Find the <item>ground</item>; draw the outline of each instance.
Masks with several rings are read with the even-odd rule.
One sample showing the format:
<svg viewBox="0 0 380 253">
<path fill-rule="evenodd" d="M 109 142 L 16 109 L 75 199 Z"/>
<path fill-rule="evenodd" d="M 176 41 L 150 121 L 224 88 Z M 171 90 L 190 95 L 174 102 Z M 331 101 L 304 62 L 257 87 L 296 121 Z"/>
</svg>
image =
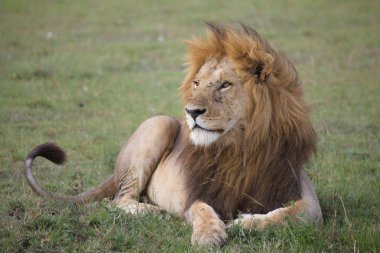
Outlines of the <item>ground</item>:
<svg viewBox="0 0 380 253">
<path fill-rule="evenodd" d="M 326 224 L 321 228 L 294 224 L 261 232 L 249 232 L 236 228 L 229 231 L 229 240 L 220 252 L 322 252 L 380 252 L 380 84 L 380 1 L 290 1 L 192 1 L 177 3 L 179 1 L 49 1 L 3 0 L 0 6 L 0 252 L 95 252 L 201 252 L 209 250 L 190 246 L 191 228 L 183 220 L 168 214 L 138 217 L 127 215 L 113 207 L 106 201 L 80 206 L 44 200 L 32 193 L 23 176 L 23 160 L 34 145 L 53 140 L 67 150 L 69 160 L 64 167 L 54 166 L 42 159 L 36 160 L 36 176 L 47 189 L 66 194 L 77 193 L 96 185 L 112 173 L 114 160 L 123 143 L 143 120 L 156 114 L 184 115 L 177 88 L 184 76 L 183 58 L 185 48 L 182 42 L 193 35 L 204 35 L 205 27 L 202 20 L 229 22 L 242 21 L 255 28 L 276 47 L 287 53 L 297 68 L 305 87 L 305 95 L 313 107 L 312 116 L 319 137 L 317 154 L 308 164 L 306 169 L 316 187 Z"/>
</svg>

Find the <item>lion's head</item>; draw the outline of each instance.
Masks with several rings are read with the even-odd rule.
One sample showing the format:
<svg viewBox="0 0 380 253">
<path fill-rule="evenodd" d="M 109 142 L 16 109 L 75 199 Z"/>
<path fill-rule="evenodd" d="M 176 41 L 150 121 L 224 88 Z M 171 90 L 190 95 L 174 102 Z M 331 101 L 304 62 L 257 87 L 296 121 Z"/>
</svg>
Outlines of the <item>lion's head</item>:
<svg viewBox="0 0 380 253">
<path fill-rule="evenodd" d="M 297 75 L 293 67 L 289 64 L 288 80 L 277 81 L 281 73 L 272 74 L 275 66 L 276 53 L 270 46 L 261 39 L 255 31 L 245 26 L 241 30 L 212 24 L 208 24 L 209 29 L 208 40 L 196 39 L 188 42 L 189 50 L 188 61 L 190 65 L 189 72 L 181 87 L 185 104 L 187 122 L 191 131 L 190 136 L 194 144 L 206 146 L 214 142 L 224 135 L 224 141 L 228 140 L 229 132 L 244 127 L 251 123 L 256 110 L 264 109 L 262 103 L 271 103 L 263 100 L 263 96 L 270 100 L 269 93 L 271 88 L 280 89 L 290 85 L 299 86 Z M 265 111 L 261 113 L 271 113 Z"/>
<path fill-rule="evenodd" d="M 229 135 L 229 131 L 235 129 L 237 125 L 241 124 L 247 114 L 245 106 L 249 100 L 247 93 L 244 89 L 242 82 L 235 70 L 230 59 L 226 57 L 219 59 L 212 58 L 207 60 L 194 77 L 189 90 L 190 94 L 185 105 L 186 116 L 188 125 L 191 130 L 190 138 L 194 144 L 207 146 L 215 141 L 222 135 Z"/>
<path fill-rule="evenodd" d="M 183 153 L 186 170 L 190 172 L 188 187 L 193 189 L 194 194 L 190 197 L 189 202 L 200 197 L 208 199 L 223 216 L 242 208 L 253 208 L 260 212 L 264 212 L 280 206 L 287 201 L 297 199 L 300 193 L 297 184 L 298 172 L 315 149 L 315 132 L 309 118 L 309 106 L 304 102 L 302 86 L 295 69 L 286 56 L 278 52 L 260 37 L 256 31 L 244 25 L 240 28 L 212 24 L 208 24 L 208 39 L 197 38 L 187 42 L 189 48 L 188 59 L 188 73 L 181 86 L 181 90 L 185 106 L 188 139 L 193 144 Z M 262 206 L 242 204 L 243 195 L 254 196 Z M 280 188 L 273 190 L 273 196 L 269 196 L 268 185 Z M 193 186 L 203 184 L 208 180 L 206 189 Z M 224 187 L 220 184 L 232 186 L 232 188 Z M 218 173 L 214 172 L 217 167 Z"/>
</svg>

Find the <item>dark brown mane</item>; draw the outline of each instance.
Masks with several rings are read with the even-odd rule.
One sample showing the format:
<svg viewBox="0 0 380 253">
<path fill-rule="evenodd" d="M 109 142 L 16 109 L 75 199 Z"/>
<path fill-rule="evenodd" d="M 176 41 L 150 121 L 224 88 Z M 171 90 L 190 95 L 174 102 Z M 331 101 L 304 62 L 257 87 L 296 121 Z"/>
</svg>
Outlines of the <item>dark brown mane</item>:
<svg viewBox="0 0 380 253">
<path fill-rule="evenodd" d="M 256 31 L 244 25 L 240 29 L 219 25 L 209 24 L 208 40 L 198 39 L 189 42 L 189 67 L 188 74 L 181 87 L 182 94 L 185 102 L 189 98 L 191 83 L 195 75 L 207 59 L 213 58 L 220 59 L 226 56 L 230 58 L 239 76 L 243 81 L 245 90 L 250 94 L 250 99 L 247 103 L 247 114 L 245 123 L 231 130 L 229 143 L 223 140 L 223 136 L 212 145 L 205 147 L 194 146 L 189 139 L 187 126 L 183 125 L 182 131 L 178 140 L 182 145 L 180 158 L 183 163 L 182 171 L 186 174 L 186 185 L 190 195 L 187 201 L 187 208 L 196 200 L 200 199 L 212 206 L 222 219 L 232 219 L 240 212 L 266 213 L 284 205 L 290 201 L 301 199 L 301 190 L 298 182 L 299 172 L 314 151 L 316 138 L 314 129 L 309 119 L 309 109 L 303 98 L 303 90 L 296 71 L 293 66 L 285 56 L 277 52 L 259 36 Z"/>
</svg>

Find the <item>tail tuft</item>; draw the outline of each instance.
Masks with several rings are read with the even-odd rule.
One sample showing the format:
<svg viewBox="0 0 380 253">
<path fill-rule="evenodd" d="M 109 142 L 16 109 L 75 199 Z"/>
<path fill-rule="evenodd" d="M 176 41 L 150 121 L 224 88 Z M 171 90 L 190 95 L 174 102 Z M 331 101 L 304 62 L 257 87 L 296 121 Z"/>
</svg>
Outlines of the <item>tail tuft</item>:
<svg viewBox="0 0 380 253">
<path fill-rule="evenodd" d="M 66 159 L 66 155 L 64 151 L 54 143 L 45 143 L 38 146 L 29 153 L 28 158 L 32 158 L 33 159 L 39 156 L 43 157 L 55 163 L 60 165 L 64 163 Z"/>
<path fill-rule="evenodd" d="M 116 194 L 117 188 L 117 183 L 113 175 L 104 182 L 97 187 L 90 190 L 76 195 L 70 196 L 55 195 L 55 194 L 45 191 L 39 184 L 35 178 L 32 172 L 32 164 L 34 159 L 39 156 L 43 157 L 47 159 L 56 164 L 64 164 L 66 156 L 63 150 L 54 143 L 45 143 L 38 146 L 31 151 L 27 157 L 25 163 L 25 175 L 28 183 L 34 192 L 42 196 L 47 197 L 53 199 L 57 199 L 68 202 L 74 202 L 80 204 L 87 202 L 96 200 L 100 200 L 106 197 L 112 197 Z"/>
</svg>

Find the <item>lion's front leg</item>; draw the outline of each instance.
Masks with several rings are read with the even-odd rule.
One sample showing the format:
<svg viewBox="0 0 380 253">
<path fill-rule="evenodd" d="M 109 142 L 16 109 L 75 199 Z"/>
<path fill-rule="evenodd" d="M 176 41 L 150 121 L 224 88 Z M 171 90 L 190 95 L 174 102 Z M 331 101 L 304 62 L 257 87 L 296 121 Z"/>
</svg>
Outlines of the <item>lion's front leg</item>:
<svg viewBox="0 0 380 253">
<path fill-rule="evenodd" d="M 302 194 L 302 199 L 297 201 L 293 203 L 287 207 L 279 208 L 265 214 L 242 214 L 241 216 L 230 223 L 229 226 L 237 225 L 241 225 L 245 229 L 250 229 L 261 230 L 265 229 L 269 225 L 284 225 L 288 219 L 294 220 L 307 223 L 315 223 L 321 225 L 323 221 L 321 209 L 314 189 L 307 175 L 303 169 L 300 174 L 300 179 Z"/>
<path fill-rule="evenodd" d="M 145 203 L 140 203 L 139 198 L 140 193 L 146 190 L 147 185 L 158 164 L 166 154 L 170 153 L 179 128 L 179 122 L 173 118 L 168 116 L 157 116 L 144 121 L 123 147 L 118 156 L 115 167 L 115 176 L 117 180 L 118 190 L 114 199 L 116 206 L 124 210 L 128 213 L 136 214 L 143 213 L 160 212 L 160 207 Z"/>
<path fill-rule="evenodd" d="M 201 201 L 195 201 L 186 212 L 185 216 L 188 222 L 192 224 L 193 230 L 191 241 L 193 245 L 198 245 L 202 246 L 213 245 L 218 246 L 224 243 L 225 240 L 227 239 L 226 226 L 222 220 L 220 220 L 218 216 L 215 212 L 212 207 Z"/>
<path fill-rule="evenodd" d="M 291 214 L 298 211 L 296 207 L 286 207 L 284 208 L 279 208 L 265 214 L 242 214 L 236 219 L 231 223 L 230 222 L 229 227 L 236 225 L 240 225 L 243 229 L 250 230 L 252 229 L 260 231 L 264 230 L 267 226 L 272 225 L 285 225 L 287 219 L 292 218 L 299 218 Z"/>
</svg>

